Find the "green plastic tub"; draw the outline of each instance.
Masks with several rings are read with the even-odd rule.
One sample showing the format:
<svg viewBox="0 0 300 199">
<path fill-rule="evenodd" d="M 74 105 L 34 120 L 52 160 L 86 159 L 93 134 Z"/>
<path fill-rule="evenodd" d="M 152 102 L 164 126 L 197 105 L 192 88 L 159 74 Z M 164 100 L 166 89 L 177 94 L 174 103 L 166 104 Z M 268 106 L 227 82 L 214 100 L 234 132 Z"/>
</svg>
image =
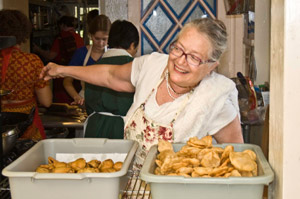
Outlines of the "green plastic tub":
<svg viewBox="0 0 300 199">
<path fill-rule="evenodd" d="M 156 167 L 155 162 L 156 156 L 158 153 L 156 145 L 151 148 L 148 154 L 140 174 L 141 179 L 150 184 L 152 199 L 262 199 L 264 187 L 274 180 L 274 174 L 269 164 L 264 156 L 260 147 L 256 145 L 248 144 L 230 144 L 234 146 L 235 151 L 242 151 L 246 149 L 251 149 L 257 154 L 258 176 L 254 177 L 239 177 L 219 178 L 215 177 L 209 178 L 188 178 L 180 176 L 165 176 L 155 175 L 154 171 Z M 174 152 L 178 151 L 185 144 L 173 144 Z M 213 146 L 225 148 L 226 144 L 215 145 Z"/>
</svg>

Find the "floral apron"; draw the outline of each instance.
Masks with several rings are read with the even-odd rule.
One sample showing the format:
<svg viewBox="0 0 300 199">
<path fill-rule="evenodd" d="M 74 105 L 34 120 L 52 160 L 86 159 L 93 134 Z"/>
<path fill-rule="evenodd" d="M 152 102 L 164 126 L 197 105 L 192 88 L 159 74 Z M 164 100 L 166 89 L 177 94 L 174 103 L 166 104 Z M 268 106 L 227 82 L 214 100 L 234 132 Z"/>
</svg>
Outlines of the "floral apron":
<svg viewBox="0 0 300 199">
<path fill-rule="evenodd" d="M 140 170 L 149 151 L 152 146 L 158 144 L 158 141 L 161 140 L 172 142 L 174 141 L 174 136 L 173 125 L 181 111 L 183 110 L 189 100 L 190 96 L 193 92 L 193 90 L 188 93 L 182 106 L 179 108 L 174 117 L 168 125 L 162 124 L 151 119 L 145 113 L 145 105 L 155 90 L 154 87 L 146 99 L 145 102 L 140 105 L 131 117 L 125 124 L 124 139 L 136 140 L 140 144 L 135 155 L 134 163 L 133 168 L 135 170 Z M 161 78 L 161 79 L 156 87 L 156 89 L 164 79 L 165 78 Z"/>
</svg>

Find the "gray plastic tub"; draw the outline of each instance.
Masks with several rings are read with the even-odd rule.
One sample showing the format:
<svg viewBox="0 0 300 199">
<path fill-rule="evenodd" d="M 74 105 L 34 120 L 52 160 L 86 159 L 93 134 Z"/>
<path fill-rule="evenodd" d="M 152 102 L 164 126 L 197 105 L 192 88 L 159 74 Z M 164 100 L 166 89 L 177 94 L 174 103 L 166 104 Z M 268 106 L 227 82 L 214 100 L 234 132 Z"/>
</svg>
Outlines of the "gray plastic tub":
<svg viewBox="0 0 300 199">
<path fill-rule="evenodd" d="M 2 174 L 8 177 L 11 191 L 11 195 L 13 199 L 61 199 L 65 198 L 80 199 L 88 198 L 89 199 L 118 199 L 121 190 L 124 189 L 128 181 L 128 169 L 132 162 L 135 153 L 138 146 L 137 142 L 130 140 L 115 140 L 91 138 L 76 138 L 74 139 L 50 139 L 41 141 L 5 168 L 3 169 Z M 82 173 L 78 174 L 44 173 L 36 173 L 35 170 L 39 165 L 48 163 L 48 156 L 54 157 L 58 153 L 78 153 L 87 154 L 92 153 L 96 154 L 109 153 L 128 153 L 123 163 L 123 167 L 120 171 L 113 173 Z"/>
<path fill-rule="evenodd" d="M 150 150 L 140 173 L 141 179 L 149 183 L 151 187 L 151 191 L 152 199 L 219 199 L 262 199 L 264 186 L 273 181 L 274 174 L 269 164 L 265 158 L 260 147 L 250 144 L 230 144 L 234 146 L 235 151 L 242 151 L 246 149 L 252 149 L 257 154 L 258 176 L 256 177 L 239 177 L 219 178 L 215 177 L 211 178 L 187 178 L 180 176 L 163 176 L 155 175 L 154 171 L 156 167 L 155 163 L 156 155 L 158 154 L 157 145 L 153 146 Z M 174 151 L 178 151 L 185 144 L 173 144 Z M 228 144 L 223 144 L 221 145 L 214 145 L 214 146 L 223 148 Z"/>
</svg>

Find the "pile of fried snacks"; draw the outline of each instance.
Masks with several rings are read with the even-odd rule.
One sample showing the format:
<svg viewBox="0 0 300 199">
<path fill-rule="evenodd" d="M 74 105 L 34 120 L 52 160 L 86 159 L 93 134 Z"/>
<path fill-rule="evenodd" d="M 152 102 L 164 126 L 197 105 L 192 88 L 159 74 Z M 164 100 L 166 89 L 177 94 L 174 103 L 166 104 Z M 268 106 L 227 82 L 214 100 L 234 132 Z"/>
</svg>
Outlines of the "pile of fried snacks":
<svg viewBox="0 0 300 199">
<path fill-rule="evenodd" d="M 257 176 L 257 171 L 256 154 L 251 150 L 245 150 L 242 152 L 235 152 L 233 145 L 227 145 L 224 149 L 219 147 L 213 147 L 212 142 L 212 136 L 207 136 L 200 139 L 194 137 L 190 138 L 187 142 L 178 152 L 174 152 L 173 148 L 171 143 L 163 140 L 159 141 L 158 146 L 158 154 L 155 161 L 157 166 L 154 173 L 157 175 L 179 176 L 190 177 L 242 177 L 248 177 Z"/>
<path fill-rule="evenodd" d="M 36 172 L 41 173 L 99 173 L 101 172 L 110 173 L 119 171 L 122 167 L 123 163 L 122 162 L 118 162 L 114 163 L 112 159 L 107 159 L 101 162 L 102 161 L 95 160 L 95 159 L 88 162 L 83 158 L 79 158 L 76 160 L 72 162 L 67 163 L 58 161 L 51 157 L 48 157 L 48 164 L 44 165 L 40 165 L 36 170 Z"/>
</svg>

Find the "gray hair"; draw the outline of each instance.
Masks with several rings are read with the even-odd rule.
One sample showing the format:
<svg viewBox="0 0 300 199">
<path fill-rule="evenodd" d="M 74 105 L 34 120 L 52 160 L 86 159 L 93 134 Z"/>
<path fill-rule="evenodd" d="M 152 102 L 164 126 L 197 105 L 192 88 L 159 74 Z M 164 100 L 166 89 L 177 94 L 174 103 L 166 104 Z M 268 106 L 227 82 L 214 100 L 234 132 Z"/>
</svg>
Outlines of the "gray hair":
<svg viewBox="0 0 300 199">
<path fill-rule="evenodd" d="M 212 52 L 211 59 L 215 61 L 219 60 L 224 51 L 226 50 L 227 46 L 227 34 L 225 25 L 222 21 L 214 19 L 208 18 L 200 18 L 202 19 L 197 19 L 190 22 L 185 25 L 180 32 L 178 36 L 179 37 L 187 28 L 191 27 L 195 27 L 200 33 L 204 33 L 207 36 L 211 43 L 213 48 Z"/>
</svg>

